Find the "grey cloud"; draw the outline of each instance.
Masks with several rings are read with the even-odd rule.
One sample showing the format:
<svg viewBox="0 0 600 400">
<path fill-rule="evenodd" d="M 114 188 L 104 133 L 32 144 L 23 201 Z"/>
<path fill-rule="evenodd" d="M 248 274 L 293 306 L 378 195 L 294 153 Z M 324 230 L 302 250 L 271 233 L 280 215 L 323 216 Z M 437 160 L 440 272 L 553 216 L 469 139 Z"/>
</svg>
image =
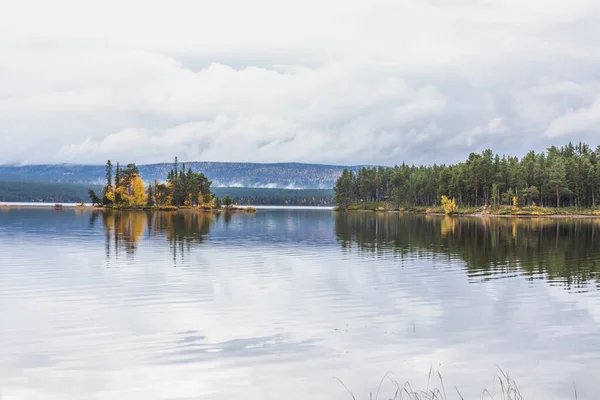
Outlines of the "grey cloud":
<svg viewBox="0 0 600 400">
<path fill-rule="evenodd" d="M 0 162 L 103 162 L 107 157 L 144 162 L 166 161 L 176 154 L 185 159 L 221 161 L 295 161 L 337 163 L 446 163 L 464 159 L 469 152 L 492 148 L 500 153 L 523 154 L 530 148 L 541 150 L 550 145 L 582 140 L 596 144 L 595 130 L 600 118 L 598 72 L 600 61 L 594 45 L 600 39 L 599 6 L 592 1 L 507 2 L 497 3 L 467 0 L 450 3 L 414 1 L 395 4 L 384 1 L 363 2 L 291 3 L 284 7 L 269 0 L 262 0 L 250 7 L 240 1 L 202 7 L 194 2 L 183 2 L 184 8 L 147 5 L 143 20 L 131 4 L 114 14 L 116 3 L 108 1 L 104 8 L 84 13 L 75 3 L 65 2 L 46 10 L 43 4 L 33 11 L 15 3 L 0 18 L 0 51 L 8 62 L 0 64 Z M 21 25 L 13 21 L 27 17 Z"/>
</svg>

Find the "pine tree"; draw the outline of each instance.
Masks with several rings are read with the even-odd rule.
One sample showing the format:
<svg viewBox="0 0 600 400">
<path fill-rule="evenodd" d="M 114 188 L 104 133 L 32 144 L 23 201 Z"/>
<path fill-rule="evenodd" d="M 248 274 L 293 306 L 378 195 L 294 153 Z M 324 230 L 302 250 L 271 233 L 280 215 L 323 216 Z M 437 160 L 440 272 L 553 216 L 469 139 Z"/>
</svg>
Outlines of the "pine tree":
<svg viewBox="0 0 600 400">
<path fill-rule="evenodd" d="M 103 202 L 102 201 L 96 194 L 93 189 L 88 189 L 88 194 L 92 205 L 99 205 Z"/>
<path fill-rule="evenodd" d="M 115 186 L 119 186 L 120 185 L 121 177 L 121 169 L 118 161 L 116 166 L 115 181 Z"/>
<path fill-rule="evenodd" d="M 148 194 L 147 199 L 147 205 L 151 207 L 153 207 L 155 204 L 154 195 L 154 191 L 153 186 L 154 185 L 150 184 L 147 191 Z"/>
<path fill-rule="evenodd" d="M 352 179 L 351 174 L 348 169 L 344 169 L 341 176 L 336 183 L 334 188 L 335 196 L 335 201 L 338 206 L 340 210 L 346 210 L 348 207 L 352 199 Z"/>
<path fill-rule="evenodd" d="M 112 170 L 113 166 L 110 160 L 108 160 L 106 164 L 105 171 L 106 169 L 106 186 L 108 187 L 112 187 Z"/>
<path fill-rule="evenodd" d="M 560 190 L 565 188 L 566 180 L 566 171 L 564 163 L 562 157 L 557 155 L 552 158 L 550 162 L 549 171 L 549 183 L 555 188 L 556 198 L 556 207 L 560 209 Z"/>
</svg>

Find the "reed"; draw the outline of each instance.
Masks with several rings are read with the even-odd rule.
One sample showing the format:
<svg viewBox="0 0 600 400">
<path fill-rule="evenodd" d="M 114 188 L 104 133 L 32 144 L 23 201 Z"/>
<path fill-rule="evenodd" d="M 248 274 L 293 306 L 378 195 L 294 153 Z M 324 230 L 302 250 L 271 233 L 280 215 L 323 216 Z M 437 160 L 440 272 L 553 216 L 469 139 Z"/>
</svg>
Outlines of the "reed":
<svg viewBox="0 0 600 400">
<path fill-rule="evenodd" d="M 430 368 L 427 386 L 424 390 L 414 390 L 410 382 L 406 382 L 402 385 L 397 381 L 391 378 L 389 373 L 382 378 L 376 392 L 369 395 L 369 400 L 379 400 L 381 386 L 386 380 L 392 383 L 397 388 L 391 398 L 389 392 L 384 399 L 397 400 L 465 400 L 458 388 L 454 387 L 448 395 L 447 393 L 442 376 L 440 372 L 434 373 L 432 368 Z M 494 379 L 495 384 L 493 390 L 483 389 L 480 394 L 479 400 L 524 400 L 517 384 L 509 375 L 499 368 L 499 372 Z M 353 400 L 358 400 L 350 389 L 338 378 L 334 378 L 343 386 Z M 437 374 L 438 383 L 439 387 L 431 388 L 430 384 L 432 379 Z M 574 385 L 574 399 L 578 400 L 576 387 Z"/>
</svg>

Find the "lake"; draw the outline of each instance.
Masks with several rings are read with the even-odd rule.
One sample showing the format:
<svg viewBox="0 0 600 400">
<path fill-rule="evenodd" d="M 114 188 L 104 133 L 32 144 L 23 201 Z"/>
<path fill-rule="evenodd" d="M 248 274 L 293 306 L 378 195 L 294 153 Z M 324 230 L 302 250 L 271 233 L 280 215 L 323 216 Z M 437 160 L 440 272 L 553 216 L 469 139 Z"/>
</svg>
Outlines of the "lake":
<svg viewBox="0 0 600 400">
<path fill-rule="evenodd" d="M 455 386 L 465 398 L 479 399 L 482 388 L 493 390 L 498 367 L 510 373 L 527 400 L 574 399 L 574 384 L 580 399 L 593 399 L 600 388 L 600 300 L 597 277 L 600 266 L 600 219 L 525 219 L 457 217 L 363 213 L 348 214 L 316 209 L 263 209 L 254 214 L 213 215 L 189 213 L 106 212 L 71 209 L 0 209 L 0 399 L 352 399 L 337 377 L 360 399 L 368 399 L 386 373 L 402 385 L 409 380 L 414 389 L 426 389 L 432 368 L 429 387 L 440 387 L 439 371 L 450 400 L 456 397 Z M 393 398 L 395 387 L 388 379 L 382 384 L 379 399 Z"/>
</svg>

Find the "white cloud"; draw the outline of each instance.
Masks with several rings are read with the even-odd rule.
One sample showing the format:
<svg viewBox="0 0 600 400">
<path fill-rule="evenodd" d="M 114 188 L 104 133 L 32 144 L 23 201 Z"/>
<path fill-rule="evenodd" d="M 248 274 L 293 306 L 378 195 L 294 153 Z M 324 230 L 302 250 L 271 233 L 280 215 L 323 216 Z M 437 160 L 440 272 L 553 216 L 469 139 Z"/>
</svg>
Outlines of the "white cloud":
<svg viewBox="0 0 600 400">
<path fill-rule="evenodd" d="M 595 77 L 600 61 L 593 44 L 600 38 L 600 5 L 592 1 L 456 1 L 326 1 L 280 2 L 261 0 L 251 3 L 234 0 L 218 2 L 177 1 L 166 4 L 108 1 L 92 5 L 71 1 L 42 2 L 38 1 L 11 2 L 0 9 L 0 162 L 102 162 L 108 157 L 141 162 L 168 161 L 176 154 L 183 159 L 226 161 L 297 161 L 347 163 L 451 162 L 466 158 L 466 152 L 491 148 L 518 154 L 571 140 L 596 140 L 598 82 Z"/>
<path fill-rule="evenodd" d="M 588 106 L 584 106 L 580 108 L 572 110 L 552 120 L 548 128 L 545 133 L 548 137 L 554 138 L 568 135 L 574 132 L 579 132 L 583 131 L 594 132 L 598 127 L 600 123 L 600 96 L 593 103 Z"/>
</svg>

